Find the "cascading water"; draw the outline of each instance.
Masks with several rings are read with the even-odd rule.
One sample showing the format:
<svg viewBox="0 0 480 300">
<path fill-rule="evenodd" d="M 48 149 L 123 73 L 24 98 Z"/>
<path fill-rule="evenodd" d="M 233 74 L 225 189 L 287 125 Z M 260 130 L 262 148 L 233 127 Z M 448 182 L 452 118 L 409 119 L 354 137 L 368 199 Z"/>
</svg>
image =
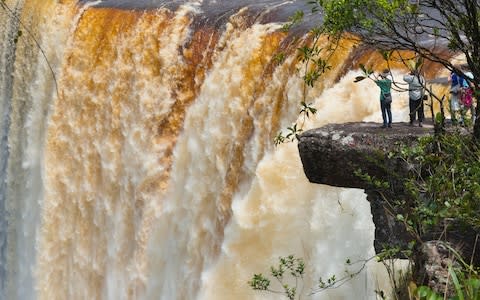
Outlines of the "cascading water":
<svg viewBox="0 0 480 300">
<path fill-rule="evenodd" d="M 373 226 L 369 205 L 362 191 L 341 189 L 312 184 L 305 179 L 295 143 L 273 146 L 273 139 L 279 129 L 288 127 L 298 117 L 298 104 L 302 98 L 303 83 L 297 71 L 294 40 L 280 30 L 281 22 L 301 5 L 295 2 L 269 1 L 222 3 L 199 1 L 188 3 L 153 1 L 14 1 L 5 2 L 20 18 L 0 10 L 0 69 L 1 104 L 0 189 L 0 299 L 273 299 L 277 296 L 252 291 L 247 282 L 254 273 L 265 272 L 281 256 L 292 254 L 305 259 L 309 268 L 305 280 L 305 295 L 318 278 L 344 274 L 345 260 L 361 260 L 373 256 Z M 377 88 L 368 81 L 353 85 L 352 58 L 359 55 L 351 44 L 345 42 L 331 61 L 333 67 L 308 94 L 320 112 L 305 124 L 306 129 L 332 122 L 379 121 Z M 312 295 L 317 299 L 375 299 L 377 266 L 369 264 L 365 270 L 340 288 Z M 394 111 L 396 121 L 405 121 L 405 96 L 397 95 Z M 277 65 L 272 64 L 272 57 L 282 51 L 287 53 L 285 61 Z M 13 40 L 18 30 L 30 30 L 15 44 Z"/>
<path fill-rule="evenodd" d="M 2 99 L 2 104 L 0 107 L 0 125 L 1 133 L 0 137 L 1 141 L 0 146 L 0 213 L 2 217 L 0 220 L 0 278 L 2 279 L 0 283 L 0 295 L 4 295 L 5 288 L 7 245 L 7 231 L 8 225 L 6 211 L 6 173 L 9 154 L 8 145 L 7 147 L 10 124 L 10 118 L 12 93 L 8 87 L 12 86 L 12 78 L 10 75 L 13 71 L 13 66 L 15 51 L 15 46 L 14 39 L 18 32 L 18 20 L 14 19 L 10 21 L 5 11 L 2 11 L 0 20 L 1 36 L 0 38 L 2 42 L 0 50 L 0 65 L 1 69 L 0 76 L 0 99 Z M 13 7 L 12 11 L 16 17 L 17 9 Z"/>
</svg>

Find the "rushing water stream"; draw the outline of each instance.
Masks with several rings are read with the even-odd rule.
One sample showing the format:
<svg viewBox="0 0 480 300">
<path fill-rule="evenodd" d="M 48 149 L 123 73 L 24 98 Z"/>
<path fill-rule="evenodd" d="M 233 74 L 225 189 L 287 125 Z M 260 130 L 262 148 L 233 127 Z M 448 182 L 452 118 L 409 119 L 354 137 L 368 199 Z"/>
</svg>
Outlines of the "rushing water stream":
<svg viewBox="0 0 480 300">
<path fill-rule="evenodd" d="M 303 1 L 158 1 L 110 0 L 100 1 L 6 0 L 6 4 L 13 11 L 0 10 L 0 215 L 0 299 L 187 299 L 277 299 L 277 295 L 253 291 L 246 283 L 254 273 L 266 273 L 279 257 L 291 254 L 306 259 L 305 296 L 320 277 L 344 275 L 346 259 L 356 261 L 373 257 L 373 226 L 370 208 L 363 191 L 342 189 L 309 183 L 304 174 L 295 142 L 274 147 L 273 140 L 278 131 L 291 125 L 297 119 L 303 88 L 295 53 L 296 42 L 279 29 L 292 12 L 305 6 Z M 331 61 L 333 67 L 307 95 L 320 112 L 305 123 L 305 130 L 331 122 L 380 121 L 376 86 L 367 82 L 353 83 L 356 72 L 353 62 L 360 60 L 375 62 L 376 57 L 367 57 L 350 43 L 344 42 Z M 340 287 L 312 295 L 313 299 L 375 299 L 375 289 L 385 287 L 385 275 L 371 262 L 360 274 Z M 397 95 L 394 107 L 394 120 L 406 121 L 406 95 Z M 280 65 L 272 65 L 272 57 L 282 51 L 288 54 Z M 24 32 L 17 42 L 13 42 L 19 29 Z"/>
</svg>

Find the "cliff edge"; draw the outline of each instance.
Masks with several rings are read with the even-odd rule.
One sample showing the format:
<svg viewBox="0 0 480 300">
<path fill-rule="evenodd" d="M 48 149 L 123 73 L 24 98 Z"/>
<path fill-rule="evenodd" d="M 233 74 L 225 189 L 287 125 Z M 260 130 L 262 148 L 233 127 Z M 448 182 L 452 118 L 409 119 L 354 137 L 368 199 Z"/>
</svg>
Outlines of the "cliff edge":
<svg viewBox="0 0 480 300">
<path fill-rule="evenodd" d="M 375 229 L 375 239 L 374 244 L 377 254 L 387 245 L 394 247 L 398 246 L 405 248 L 412 237 L 390 212 L 388 204 L 376 188 L 358 176 L 358 169 L 362 173 L 389 182 L 389 193 L 398 199 L 407 198 L 401 183 L 407 172 L 408 166 L 404 161 L 389 156 L 390 152 L 402 146 L 414 146 L 421 137 L 435 134 L 433 124 L 426 124 L 422 127 L 414 126 L 408 126 L 408 123 L 394 123 L 392 128 L 381 128 L 379 123 L 346 123 L 344 124 L 331 124 L 304 132 L 299 137 L 298 147 L 304 171 L 310 182 L 339 187 L 364 189 L 367 195 L 367 199 L 370 203 Z M 480 265 L 480 250 L 475 242 L 478 232 L 470 229 L 449 227 L 453 228 L 449 233 L 448 242 L 454 245 L 459 245 L 466 257 L 471 257 L 476 265 Z M 423 237 L 425 241 L 436 240 L 444 228 L 442 227 L 428 233 Z"/>
<path fill-rule="evenodd" d="M 422 127 L 409 126 L 408 123 L 394 123 L 391 128 L 381 128 L 379 123 L 356 123 L 330 124 L 319 128 L 306 131 L 299 136 L 298 148 L 305 173 L 310 182 L 339 187 L 364 189 L 371 206 L 372 215 L 375 226 L 375 250 L 379 253 L 385 245 L 405 247 L 411 239 L 410 235 L 406 232 L 404 226 L 396 221 L 395 217 L 389 213 L 381 196 L 374 188 L 356 174 L 360 170 L 364 173 L 390 183 L 392 193 L 400 197 L 404 194 L 402 189 L 403 185 L 397 182 L 407 170 L 407 166 L 402 161 L 389 158 L 388 153 L 403 145 L 413 146 L 420 137 L 434 134 L 433 124 L 426 124 Z"/>
<path fill-rule="evenodd" d="M 299 136 L 298 148 L 305 173 L 310 182 L 340 187 L 368 189 L 367 183 L 354 174 L 356 170 L 361 169 L 370 175 L 382 179 L 386 179 L 392 176 L 392 171 L 401 172 L 406 167 L 400 162 L 388 160 L 388 153 L 401 145 L 414 145 L 420 137 L 433 134 L 433 125 L 427 124 L 422 127 L 412 127 L 405 123 L 394 123 L 392 128 L 380 128 L 378 123 L 346 123 L 344 124 L 332 124 L 319 128 L 306 131 Z M 379 168 L 379 163 L 387 163 L 388 168 Z"/>
</svg>

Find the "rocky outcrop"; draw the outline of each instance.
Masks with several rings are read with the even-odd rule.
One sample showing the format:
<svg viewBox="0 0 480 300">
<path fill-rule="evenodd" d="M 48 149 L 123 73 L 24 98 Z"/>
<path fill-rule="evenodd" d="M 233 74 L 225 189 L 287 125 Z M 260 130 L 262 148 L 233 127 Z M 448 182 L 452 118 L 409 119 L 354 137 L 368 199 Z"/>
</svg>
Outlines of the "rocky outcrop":
<svg viewBox="0 0 480 300">
<path fill-rule="evenodd" d="M 420 137 L 434 134 L 433 124 L 427 124 L 422 127 L 411 127 L 404 123 L 393 124 L 393 128 L 380 128 L 378 123 L 348 123 L 344 124 L 332 124 L 305 132 L 299 136 L 298 148 L 305 173 L 310 182 L 340 187 L 364 189 L 367 195 L 367 199 L 370 203 L 375 227 L 375 250 L 379 253 L 385 245 L 406 247 L 413 238 L 405 230 L 403 225 L 398 222 L 392 213 L 385 199 L 377 189 L 358 175 L 363 173 L 388 182 L 390 186 L 388 194 L 396 199 L 407 199 L 400 183 L 409 168 L 404 161 L 396 159 L 388 154 L 402 146 L 414 146 Z M 421 237 L 423 241 L 430 241 L 427 245 L 437 245 L 434 241 L 441 236 L 450 245 L 476 265 L 480 265 L 480 247 L 476 241 L 479 235 L 477 231 L 459 226 L 452 219 L 448 224 L 444 224 Z M 418 264 L 424 266 L 423 270 L 416 270 L 424 274 L 424 278 L 432 282 L 439 282 L 435 276 L 441 273 L 436 269 L 429 268 L 428 262 L 433 261 L 433 266 L 437 260 L 431 258 L 428 251 L 424 247 L 417 250 L 427 256 Z"/>
<path fill-rule="evenodd" d="M 368 184 L 354 173 L 359 169 L 366 171 L 372 176 L 382 179 L 386 179 L 392 176 L 392 171 L 401 174 L 406 166 L 397 161 L 389 160 L 387 156 L 389 152 L 399 147 L 400 144 L 409 145 L 416 143 L 419 137 L 433 133 L 433 127 L 426 125 L 422 127 L 411 127 L 404 123 L 394 124 L 393 128 L 381 129 L 378 123 L 348 123 L 344 124 L 332 124 L 319 128 L 307 131 L 300 135 L 298 146 L 305 173 L 310 182 L 342 187 L 368 189 Z M 379 167 L 386 162 L 386 168 Z"/>
<path fill-rule="evenodd" d="M 404 246 L 412 239 L 404 230 L 404 225 L 398 223 L 395 218 L 388 210 L 382 197 L 371 184 L 360 177 L 358 173 L 363 173 L 385 181 L 389 181 L 393 194 L 403 197 L 402 185 L 398 181 L 407 170 L 408 166 L 404 162 L 389 158 L 389 153 L 402 145 L 407 145 L 411 146 L 417 143 L 419 137 L 433 134 L 433 126 L 427 124 L 423 127 L 411 127 L 404 123 L 395 123 L 392 128 L 381 129 L 378 123 L 346 123 L 344 124 L 332 124 L 319 128 L 307 131 L 300 135 L 298 147 L 305 174 L 310 182 L 340 187 L 364 189 L 367 195 L 367 199 L 371 204 L 373 219 L 375 226 L 375 249 L 379 252 L 387 244 L 391 246 Z"/>
</svg>

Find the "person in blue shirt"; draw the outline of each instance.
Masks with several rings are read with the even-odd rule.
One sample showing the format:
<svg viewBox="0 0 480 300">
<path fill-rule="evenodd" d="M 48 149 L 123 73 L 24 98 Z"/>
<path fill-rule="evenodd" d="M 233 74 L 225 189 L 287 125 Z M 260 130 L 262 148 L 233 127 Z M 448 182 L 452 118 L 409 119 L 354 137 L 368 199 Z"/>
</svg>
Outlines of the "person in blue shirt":
<svg viewBox="0 0 480 300">
<path fill-rule="evenodd" d="M 450 75 L 449 80 L 451 84 L 450 89 L 450 110 L 452 122 L 455 123 L 457 122 L 456 116 L 458 115 L 459 117 L 459 122 L 463 124 L 463 119 L 461 115 L 461 114 L 457 114 L 459 113 L 461 108 L 460 103 L 462 90 L 464 83 L 465 79 L 456 73 L 452 71 Z"/>
<path fill-rule="evenodd" d="M 391 80 L 389 75 L 390 73 L 388 69 L 384 69 L 374 81 L 380 89 L 380 104 L 383 122 L 382 128 L 392 128 L 392 121 L 391 104 L 392 100 L 391 91 L 392 80 Z"/>
</svg>

